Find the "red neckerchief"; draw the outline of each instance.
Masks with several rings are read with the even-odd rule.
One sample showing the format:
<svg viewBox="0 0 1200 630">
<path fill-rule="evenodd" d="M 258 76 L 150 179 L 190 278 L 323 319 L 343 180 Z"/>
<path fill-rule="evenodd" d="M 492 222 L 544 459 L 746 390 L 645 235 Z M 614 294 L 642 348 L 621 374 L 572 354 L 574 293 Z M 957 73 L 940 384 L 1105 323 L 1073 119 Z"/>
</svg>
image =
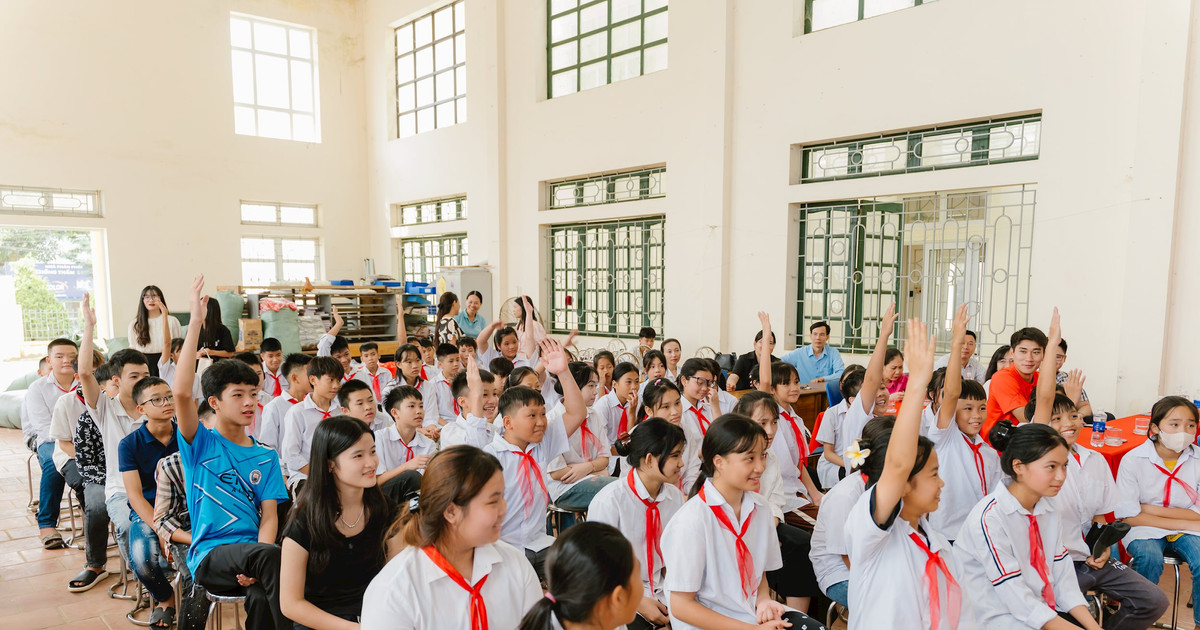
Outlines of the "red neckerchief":
<svg viewBox="0 0 1200 630">
<path fill-rule="evenodd" d="M 805 440 L 796 418 L 784 410 L 780 409 L 780 416 L 787 421 L 791 428 L 801 456 L 800 459 L 803 466 L 804 464 L 809 456 L 807 440 Z"/>
<path fill-rule="evenodd" d="M 1032 514 L 1027 514 L 1029 522 L 1030 563 L 1044 583 L 1041 593 L 1043 600 L 1051 609 L 1055 609 L 1056 603 L 1049 576 L 1046 558 L 1036 516 Z"/>
<path fill-rule="evenodd" d="M 966 435 L 962 435 L 963 439 L 972 451 L 974 463 L 981 485 L 982 493 L 985 497 L 988 493 L 984 461 L 980 451 L 985 442 L 974 443 Z"/>
<path fill-rule="evenodd" d="M 580 426 L 580 438 L 582 454 L 590 459 L 594 459 L 602 449 L 599 438 L 589 429 L 586 416 Z"/>
<path fill-rule="evenodd" d="M 1169 471 L 1162 467 L 1155 464 L 1151 464 L 1167 477 L 1164 486 L 1164 492 L 1163 507 L 1169 507 L 1172 487 L 1172 481 L 1176 482 L 1183 488 L 1189 499 L 1192 506 L 1195 506 L 1200 498 L 1197 494 L 1196 490 L 1180 479 L 1176 476 L 1182 468 L 1182 463 L 1178 462 L 1173 471 Z"/>
<path fill-rule="evenodd" d="M 282 390 L 281 381 L 280 377 L 267 370 L 266 375 L 274 379 L 275 383 L 273 391 L 273 396 L 278 397 L 282 394 Z"/>
<path fill-rule="evenodd" d="M 79 384 L 77 380 L 73 380 L 70 389 L 65 389 L 58 385 L 57 379 L 51 378 L 51 381 L 57 389 L 59 389 L 62 394 L 69 393 L 76 391 L 79 387 Z"/>
<path fill-rule="evenodd" d="M 536 460 L 529 454 L 521 450 L 514 450 L 510 452 L 520 457 L 519 468 L 519 474 L 521 478 L 521 490 L 524 497 L 524 508 L 526 518 L 530 515 L 534 500 L 533 481 L 535 477 L 542 491 L 544 504 L 549 504 L 549 499 L 541 470 Z"/>
<path fill-rule="evenodd" d="M 618 405 L 622 412 L 618 425 L 618 435 L 624 435 L 628 429 L 628 416 L 627 403 Z"/>
<path fill-rule="evenodd" d="M 406 454 L 404 464 L 412 460 L 414 456 L 414 451 L 412 447 L 404 441 L 397 428 L 397 440 L 406 450 Z M 414 437 L 415 440 L 415 434 Z"/>
<path fill-rule="evenodd" d="M 661 542 L 662 526 L 661 515 L 657 502 L 646 499 L 640 496 L 636 490 L 634 478 L 637 470 L 630 470 L 628 477 L 628 484 L 631 492 L 646 508 L 646 552 L 647 572 L 651 593 L 654 589 L 653 578 L 654 572 L 655 554 L 662 558 Z"/>
<path fill-rule="evenodd" d="M 924 583 L 928 592 L 930 606 L 931 628 L 935 629 L 939 628 L 941 608 L 937 574 L 940 570 L 946 577 L 951 621 L 950 627 L 957 627 L 961 609 L 961 589 L 950 572 L 946 563 L 938 552 L 933 552 L 921 537 L 913 531 L 909 537 L 927 556 L 924 571 Z"/>
<path fill-rule="evenodd" d="M 456 398 L 453 397 L 453 393 L 451 391 L 453 410 L 456 416 L 461 414 L 459 405 Z M 443 379 L 443 382 L 446 384 L 447 388 L 451 388 L 451 382 L 447 379 Z"/>
<path fill-rule="evenodd" d="M 458 585 L 469 593 L 471 625 L 471 630 L 488 630 L 488 618 L 485 603 L 481 593 L 482 588 L 487 580 L 488 576 L 484 576 L 473 586 L 469 585 L 461 574 L 431 545 L 421 549 L 427 557 Z"/>
<path fill-rule="evenodd" d="M 753 559 L 743 538 L 754 515 L 753 509 L 742 525 L 740 533 L 735 529 L 729 517 L 720 505 L 709 505 L 720 525 L 732 534 L 735 539 L 735 545 L 741 585 L 743 596 L 748 597 L 757 590 L 756 585 L 751 584 L 754 573 Z M 707 504 L 705 494 L 705 489 L 703 486 L 697 495 Z"/>
<path fill-rule="evenodd" d="M 703 436 L 706 435 L 707 430 L 711 424 L 711 423 L 703 413 L 701 407 L 691 406 L 696 416 L 699 427 Z"/>
</svg>

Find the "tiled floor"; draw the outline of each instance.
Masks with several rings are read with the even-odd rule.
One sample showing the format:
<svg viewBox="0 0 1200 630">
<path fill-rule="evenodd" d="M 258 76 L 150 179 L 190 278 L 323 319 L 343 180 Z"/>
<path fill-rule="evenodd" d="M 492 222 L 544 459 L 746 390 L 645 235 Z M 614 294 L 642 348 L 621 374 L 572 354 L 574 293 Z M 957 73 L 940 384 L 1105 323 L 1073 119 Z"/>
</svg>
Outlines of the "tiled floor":
<svg viewBox="0 0 1200 630">
<path fill-rule="evenodd" d="M 136 627 L 124 617 L 133 603 L 108 597 L 108 588 L 118 580 L 114 575 L 85 593 L 69 593 L 66 588 L 68 582 L 83 566 L 83 551 L 73 549 L 48 551 L 41 548 L 35 516 L 26 508 L 29 498 L 26 464 L 29 452 L 22 443 L 20 430 L 0 429 L 0 630 L 38 630 L 47 628 L 83 630 L 131 630 Z M 116 573 L 119 569 L 115 548 L 110 550 L 109 570 Z M 232 629 L 232 619 L 227 605 L 224 625 Z M 34 491 L 36 496 L 38 479 L 35 474 Z"/>
</svg>

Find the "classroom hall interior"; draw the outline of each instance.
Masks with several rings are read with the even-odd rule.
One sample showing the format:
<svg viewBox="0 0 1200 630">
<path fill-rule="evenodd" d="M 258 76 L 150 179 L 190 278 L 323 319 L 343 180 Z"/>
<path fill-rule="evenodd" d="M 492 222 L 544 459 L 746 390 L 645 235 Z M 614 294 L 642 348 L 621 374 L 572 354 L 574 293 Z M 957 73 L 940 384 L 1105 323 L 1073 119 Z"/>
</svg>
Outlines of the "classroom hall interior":
<svg viewBox="0 0 1200 630">
<path fill-rule="evenodd" d="M 761 310 L 773 317 L 780 355 L 809 343 L 809 324 L 824 320 L 846 363 L 867 363 L 884 308 L 927 322 L 945 354 L 957 305 L 966 302 L 982 363 L 1023 326 L 1045 327 L 1057 307 L 1071 348 L 1068 367 L 1084 369 L 1091 406 L 1121 418 L 1143 414 L 1165 394 L 1200 400 L 1195 314 L 1200 305 L 1200 161 L 1200 0 L 1064 3 L 1011 0 L 214 0 L 174 3 L 6 0 L 0 11 L 0 387 L 0 588 L 0 623 L 13 628 L 126 628 L 130 601 L 110 598 L 107 587 L 72 595 L 60 587 L 78 568 L 80 550 L 43 550 L 30 506 L 38 495 L 37 465 L 19 435 L 19 396 L 53 337 L 79 337 L 83 295 L 91 294 L 105 348 L 124 348 L 143 286 L 159 286 L 172 313 L 186 316 L 188 289 L 197 273 L 245 309 L 226 316 L 236 340 L 264 336 L 258 302 L 282 297 L 298 304 L 298 343 L 311 351 L 311 326 L 330 325 L 329 306 L 340 305 L 356 344 L 394 341 L 400 316 L 411 334 L 431 320 L 436 294 L 459 286 L 479 289 L 487 319 L 511 317 L 513 296 L 527 295 L 552 336 L 578 332 L 578 349 L 633 357 L 642 327 L 679 341 L 684 357 L 751 353 Z M 392 293 L 405 295 L 403 315 L 388 302 Z"/>
</svg>

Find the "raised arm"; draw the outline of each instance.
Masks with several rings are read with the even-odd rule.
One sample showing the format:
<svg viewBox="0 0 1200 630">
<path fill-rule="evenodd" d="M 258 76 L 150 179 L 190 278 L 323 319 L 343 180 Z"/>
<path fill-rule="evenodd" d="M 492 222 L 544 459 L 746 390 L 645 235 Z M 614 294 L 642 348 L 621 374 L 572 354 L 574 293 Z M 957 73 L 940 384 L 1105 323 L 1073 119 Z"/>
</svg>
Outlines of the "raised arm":
<svg viewBox="0 0 1200 630">
<path fill-rule="evenodd" d="M 160 308 L 162 321 L 163 337 L 163 344 L 162 355 L 169 357 L 173 338 L 170 324 L 173 319 L 167 310 L 165 303 L 160 301 Z M 162 363 L 160 358 L 160 364 Z"/>
<path fill-rule="evenodd" d="M 908 324 L 908 336 L 907 345 L 910 373 L 905 395 L 888 443 L 883 471 L 875 488 L 875 508 L 873 516 L 877 524 L 882 525 L 888 521 L 904 493 L 908 482 L 910 472 L 915 463 L 925 391 L 932 375 L 934 359 L 934 341 L 927 336 L 927 327 L 918 319 L 911 319 Z M 885 321 L 889 319 L 885 314 Z"/>
<path fill-rule="evenodd" d="M 193 281 L 190 297 L 190 323 L 181 351 L 173 383 L 173 393 L 176 403 L 176 415 L 178 431 L 189 444 L 195 436 L 199 422 L 196 402 L 193 395 L 193 388 L 196 370 L 197 350 L 200 328 L 199 324 L 207 311 L 208 296 L 204 295 L 204 275 L 199 275 Z"/>
<path fill-rule="evenodd" d="M 1053 411 L 1054 400 L 1056 392 L 1056 356 L 1050 349 L 1057 348 L 1062 336 L 1058 309 L 1054 308 L 1049 330 L 1047 350 L 1043 355 L 1043 360 L 1039 370 L 1039 380 L 1035 393 L 1036 401 L 1034 417 L 1028 420 L 1035 423 L 1049 424 Z"/>
<path fill-rule="evenodd" d="M 94 352 L 94 330 L 96 323 L 96 315 L 90 301 L 90 294 L 85 292 L 81 306 L 83 318 L 83 335 L 81 341 L 77 363 L 80 386 L 83 392 L 86 405 L 90 408 L 95 409 L 97 405 L 101 389 L 94 376 L 93 356 Z"/>
<path fill-rule="evenodd" d="M 566 353 L 558 343 L 552 339 L 547 338 L 540 343 L 541 359 L 548 371 L 555 375 L 562 389 L 565 412 L 563 416 L 563 424 L 568 436 L 573 434 L 587 417 L 587 409 L 580 390 L 569 370 L 569 363 Z"/>
<path fill-rule="evenodd" d="M 895 311 L 896 305 L 892 302 L 881 318 L 879 336 L 866 370 L 860 392 L 856 401 L 862 408 L 869 413 L 873 407 L 876 394 L 881 386 L 887 348 L 897 317 Z M 917 401 L 923 401 L 926 393 L 923 389 L 917 396 Z M 857 399 L 862 399 L 861 403 Z"/>
<path fill-rule="evenodd" d="M 329 330 L 328 334 L 335 337 L 339 334 L 344 324 L 344 320 L 341 316 L 336 305 L 331 305 L 331 312 L 334 324 Z"/>
<path fill-rule="evenodd" d="M 462 358 L 467 377 L 468 393 L 464 411 L 469 415 L 479 418 L 485 418 L 482 405 L 483 387 L 478 364 L 473 354 L 464 354 Z"/>
<path fill-rule="evenodd" d="M 533 327 L 534 323 L 532 306 L 528 300 L 521 296 L 524 315 L 523 335 L 521 337 L 521 344 L 520 351 L 524 354 L 527 359 L 531 359 L 537 346 L 537 336 Z"/>
<path fill-rule="evenodd" d="M 499 320 L 497 319 L 486 325 L 479 335 L 476 339 L 477 349 L 477 353 L 481 356 L 488 350 L 488 343 L 494 331 L 501 327 Z"/>
<path fill-rule="evenodd" d="M 942 391 L 942 399 L 938 412 L 937 423 L 939 429 L 946 429 L 954 420 L 962 387 L 962 361 L 961 352 L 965 337 L 966 327 L 969 320 L 967 313 L 967 306 L 964 302 L 957 310 L 952 326 L 952 343 Z"/>
<path fill-rule="evenodd" d="M 759 375 L 757 388 L 758 390 L 770 393 L 772 384 L 771 359 L 770 351 L 767 344 L 763 343 L 756 349 L 756 353 Z M 762 329 L 762 339 L 767 340 L 771 339 L 772 331 L 768 313 L 761 310 L 758 314 Z"/>
<path fill-rule="evenodd" d="M 397 343 L 400 345 L 407 343 L 407 334 L 406 325 L 404 317 L 405 313 L 404 308 L 404 294 L 396 294 L 395 298 L 397 317 Z"/>
</svg>

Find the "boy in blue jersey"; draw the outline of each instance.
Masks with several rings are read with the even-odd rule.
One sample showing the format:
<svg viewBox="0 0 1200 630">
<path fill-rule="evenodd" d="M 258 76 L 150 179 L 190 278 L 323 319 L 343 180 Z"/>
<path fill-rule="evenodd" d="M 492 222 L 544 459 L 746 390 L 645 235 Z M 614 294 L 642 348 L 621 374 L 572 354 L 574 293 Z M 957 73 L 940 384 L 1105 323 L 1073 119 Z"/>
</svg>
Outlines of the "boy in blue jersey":
<svg viewBox="0 0 1200 630">
<path fill-rule="evenodd" d="M 288 498 L 276 452 L 247 436 L 244 429 L 253 422 L 258 403 L 254 393 L 260 380 L 250 367 L 241 361 L 219 361 L 204 372 L 201 383 L 203 393 L 214 410 L 215 422 L 213 430 L 200 425 L 193 393 L 199 325 L 189 326 L 172 386 L 177 408 L 178 442 L 187 488 L 187 500 L 192 523 L 192 541 L 186 562 L 196 583 L 217 594 L 246 594 L 247 628 L 283 630 L 293 627 L 280 612 L 279 596 L 280 550 L 274 544 L 279 526 L 276 503 Z M 190 301 L 192 322 L 204 321 L 208 297 L 203 295 L 204 278 L 201 274 L 193 282 Z"/>
</svg>

